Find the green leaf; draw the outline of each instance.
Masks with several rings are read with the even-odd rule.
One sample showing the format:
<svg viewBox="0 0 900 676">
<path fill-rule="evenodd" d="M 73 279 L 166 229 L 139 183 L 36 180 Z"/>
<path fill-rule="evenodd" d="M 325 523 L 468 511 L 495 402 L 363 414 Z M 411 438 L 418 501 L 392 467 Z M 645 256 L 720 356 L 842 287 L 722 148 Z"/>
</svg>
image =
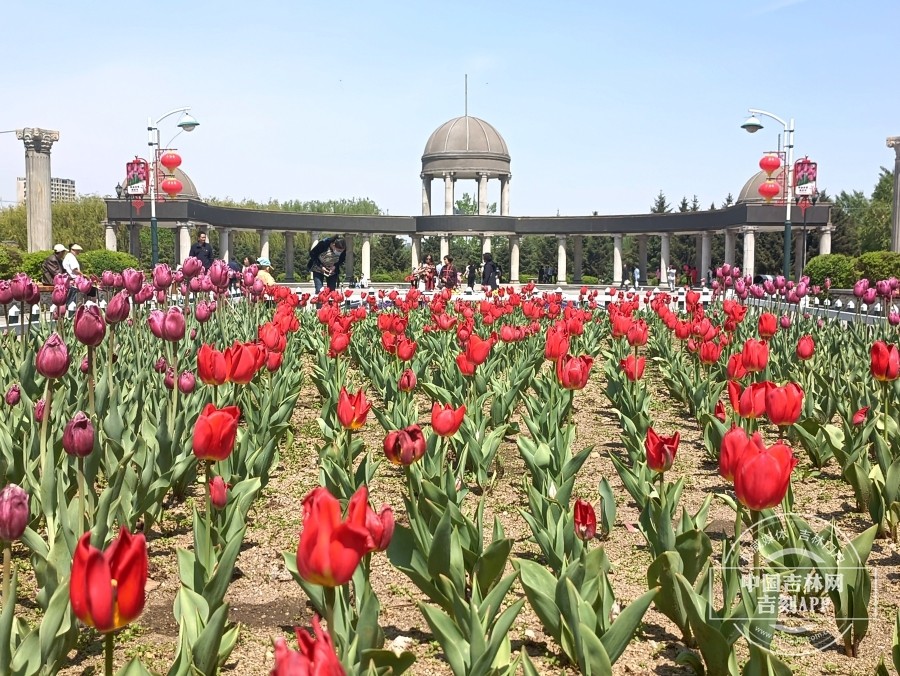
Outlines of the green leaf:
<svg viewBox="0 0 900 676">
<path fill-rule="evenodd" d="M 610 662 L 615 663 L 627 647 L 650 605 L 656 597 L 659 590 L 655 588 L 645 593 L 627 605 L 605 633 L 600 638 Z"/>
<path fill-rule="evenodd" d="M 446 658 L 455 676 L 468 676 L 467 668 L 469 660 L 468 650 L 469 645 L 451 618 L 440 610 L 423 603 L 419 603 L 419 608 L 434 633 L 444 652 Z"/>
<path fill-rule="evenodd" d="M 543 566 L 533 561 L 525 559 L 514 559 L 514 566 L 519 570 L 520 580 L 530 605 L 540 620 L 545 631 L 559 644 L 561 637 L 561 612 L 556 603 L 554 595 L 558 580 Z"/>
</svg>

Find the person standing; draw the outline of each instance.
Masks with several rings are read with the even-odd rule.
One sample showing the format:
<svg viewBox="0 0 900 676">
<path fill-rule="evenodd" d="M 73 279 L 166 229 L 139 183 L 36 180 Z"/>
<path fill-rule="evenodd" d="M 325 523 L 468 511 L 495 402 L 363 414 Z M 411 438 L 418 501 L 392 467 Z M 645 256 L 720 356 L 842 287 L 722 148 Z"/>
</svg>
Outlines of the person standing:
<svg viewBox="0 0 900 676">
<path fill-rule="evenodd" d="M 65 272 L 69 277 L 70 287 L 66 303 L 68 307 L 76 300 L 77 290 L 74 283 L 78 276 L 82 276 L 78 256 L 83 249 L 79 244 L 74 243 L 69 245 L 69 250 L 63 259 L 62 264 Z"/>
<path fill-rule="evenodd" d="M 638 288 L 640 284 L 640 270 L 639 266 L 635 266 L 633 272 L 634 284 L 635 288 Z"/>
<path fill-rule="evenodd" d="M 307 270 L 312 273 L 316 295 L 326 285 L 331 290 L 336 290 L 339 278 L 340 268 L 344 262 L 346 254 L 346 243 L 343 237 L 328 237 L 321 240 L 310 249 Z"/>
<path fill-rule="evenodd" d="M 194 257 L 200 260 L 203 265 L 205 271 L 211 267 L 214 258 L 212 247 L 207 240 L 207 234 L 202 231 L 198 231 L 197 240 L 191 247 L 189 253 L 189 257 Z"/>
<path fill-rule="evenodd" d="M 42 276 L 44 285 L 54 285 L 56 276 L 65 272 L 63 265 L 64 256 L 64 252 L 69 252 L 63 244 L 56 244 L 53 249 L 53 253 L 45 259 L 42 265 Z"/>
<path fill-rule="evenodd" d="M 667 277 L 668 287 L 670 291 L 675 291 L 676 273 L 676 269 L 674 265 L 670 264 L 667 271 Z"/>
<path fill-rule="evenodd" d="M 483 254 L 482 279 L 482 286 L 488 287 L 493 290 L 497 289 L 499 285 L 498 276 L 498 270 L 496 265 L 493 261 L 492 254 L 488 252 Z"/>
<path fill-rule="evenodd" d="M 441 285 L 443 288 L 454 289 L 458 284 L 457 272 L 453 264 L 453 258 L 447 254 L 443 259 L 443 263 L 439 275 L 441 281 Z"/>
</svg>

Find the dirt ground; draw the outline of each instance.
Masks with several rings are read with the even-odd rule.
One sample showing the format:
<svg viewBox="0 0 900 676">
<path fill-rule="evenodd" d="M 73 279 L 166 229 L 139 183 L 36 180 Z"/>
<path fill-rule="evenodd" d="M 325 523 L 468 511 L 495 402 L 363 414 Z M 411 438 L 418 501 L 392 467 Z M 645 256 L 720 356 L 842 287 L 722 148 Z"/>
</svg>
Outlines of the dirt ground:
<svg viewBox="0 0 900 676">
<path fill-rule="evenodd" d="M 317 483 L 316 456 L 318 397 L 308 381 L 293 418 L 294 447 L 282 451 L 280 463 L 251 513 L 249 530 L 228 595 L 232 620 L 241 624 L 240 637 L 225 672 L 252 676 L 268 674 L 273 662 L 272 638 L 278 635 L 289 636 L 293 625 L 309 626 L 310 616 L 303 593 L 284 568 L 283 553 L 296 551 L 303 498 Z M 593 447 L 579 475 L 575 496 L 597 503 L 599 479 L 608 478 L 619 502 L 617 524 L 603 545 L 614 567 L 610 582 L 623 606 L 646 590 L 645 574 L 651 558 L 642 536 L 635 528 L 639 514 L 613 468 L 608 454 L 621 451 L 618 421 L 603 394 L 602 370 L 597 362 L 587 389 L 577 393 L 574 418 L 577 425 L 576 450 Z M 178 629 L 171 611 L 178 585 L 175 548 L 190 546 L 190 499 L 149 536 L 150 580 L 145 614 L 119 638 L 116 668 L 137 655 L 156 673 L 168 671 Z M 803 638 L 777 643 L 779 657 L 797 674 L 871 675 L 882 653 L 890 651 L 900 572 L 900 556 L 894 543 L 877 539 L 870 558 L 877 590 L 870 612 L 874 617 L 857 659 L 846 658 L 837 646 L 796 657 L 803 647 Z M 384 553 L 373 556 L 372 582 L 382 604 L 382 623 L 389 641 L 413 651 L 419 658 L 409 674 L 451 674 L 417 606 L 416 587 L 391 567 Z M 706 457 L 697 424 L 651 380 L 654 393 L 652 407 L 653 427 L 665 434 L 680 430 L 682 439 L 676 462 L 667 479 L 686 478 L 682 503 L 693 514 L 709 492 L 730 491 Z M 801 452 L 793 483 L 796 511 L 832 519 L 844 534 L 853 537 L 868 527 L 868 515 L 855 514 L 852 493 L 832 463 L 818 476 L 809 476 L 809 463 Z M 692 675 L 692 670 L 675 662 L 683 647 L 676 626 L 651 607 L 631 644 L 614 667 L 614 674 Z M 528 505 L 521 485 L 524 467 L 511 436 L 500 451 L 503 473 L 488 496 L 485 523 L 489 525 L 497 514 L 515 543 L 513 555 L 537 551 L 528 541 L 530 531 L 516 509 Z M 538 620 L 526 603 L 511 631 L 513 650 L 526 649 L 542 674 L 576 674 L 562 653 L 542 631 Z M 401 471 L 385 462 L 379 470 L 372 488 L 372 504 L 388 503 L 401 512 Z M 100 674 L 100 643 L 85 630 L 83 642 L 62 674 Z M 722 546 L 714 534 L 733 528 L 733 512 L 719 500 L 713 500 L 708 527 L 717 556 Z M 380 452 L 382 436 L 372 417 L 362 433 L 373 452 Z M 422 405 L 421 422 L 426 423 L 429 409 Z M 511 594 L 523 594 L 517 584 Z"/>
</svg>

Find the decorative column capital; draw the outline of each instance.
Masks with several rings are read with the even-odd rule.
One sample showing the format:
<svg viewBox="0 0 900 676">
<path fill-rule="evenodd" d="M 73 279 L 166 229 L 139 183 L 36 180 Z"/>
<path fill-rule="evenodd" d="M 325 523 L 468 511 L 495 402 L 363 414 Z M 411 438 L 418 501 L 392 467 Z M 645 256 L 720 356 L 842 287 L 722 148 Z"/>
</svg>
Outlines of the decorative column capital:
<svg viewBox="0 0 900 676">
<path fill-rule="evenodd" d="M 49 154 L 53 143 L 59 140 L 61 134 L 57 131 L 37 128 L 25 128 L 16 130 L 17 139 L 24 142 L 26 150 Z"/>
<path fill-rule="evenodd" d="M 745 225 L 740 228 L 740 232 L 743 234 L 755 234 L 758 229 L 757 226 L 749 225 Z"/>
<path fill-rule="evenodd" d="M 824 225 L 819 227 L 819 232 L 825 234 L 829 234 L 833 233 L 835 229 L 832 223 L 830 221 Z"/>
<path fill-rule="evenodd" d="M 892 137 L 887 137 L 886 142 L 887 147 L 894 149 L 896 154 L 897 158 L 900 158 L 900 136 L 896 136 Z"/>
</svg>

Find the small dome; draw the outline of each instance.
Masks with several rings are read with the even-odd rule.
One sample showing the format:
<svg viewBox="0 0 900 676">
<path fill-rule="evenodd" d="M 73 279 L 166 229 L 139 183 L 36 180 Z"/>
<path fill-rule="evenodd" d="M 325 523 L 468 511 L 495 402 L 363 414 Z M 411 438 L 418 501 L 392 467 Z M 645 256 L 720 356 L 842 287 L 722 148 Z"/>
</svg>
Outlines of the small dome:
<svg viewBox="0 0 900 676">
<path fill-rule="evenodd" d="M 767 201 L 759 194 L 758 189 L 768 178 L 767 174 L 763 171 L 759 171 L 748 180 L 741 190 L 737 198 L 736 203 L 750 203 L 763 204 Z M 778 201 L 783 199 L 782 188 L 781 182 L 782 178 L 783 168 L 780 168 L 771 175 L 780 189 L 773 199 L 773 202 Z"/>
<path fill-rule="evenodd" d="M 173 172 L 174 177 L 180 181 L 183 187 L 176 197 L 186 199 L 201 199 L 193 181 L 186 173 L 177 167 Z M 159 186 L 164 179 L 166 174 L 166 169 L 158 175 L 157 190 L 163 196 L 165 196 L 159 188 Z M 122 180 L 121 185 L 126 185 L 128 181 Z"/>
<path fill-rule="evenodd" d="M 510 174 L 510 155 L 505 141 L 493 126 L 481 119 L 470 116 L 462 116 L 447 121 L 433 132 L 427 142 L 422 158 L 422 173 L 426 175 L 439 176 L 445 173 L 453 173 L 456 178 L 477 178 L 479 174 L 486 173 L 493 176 Z"/>
</svg>

